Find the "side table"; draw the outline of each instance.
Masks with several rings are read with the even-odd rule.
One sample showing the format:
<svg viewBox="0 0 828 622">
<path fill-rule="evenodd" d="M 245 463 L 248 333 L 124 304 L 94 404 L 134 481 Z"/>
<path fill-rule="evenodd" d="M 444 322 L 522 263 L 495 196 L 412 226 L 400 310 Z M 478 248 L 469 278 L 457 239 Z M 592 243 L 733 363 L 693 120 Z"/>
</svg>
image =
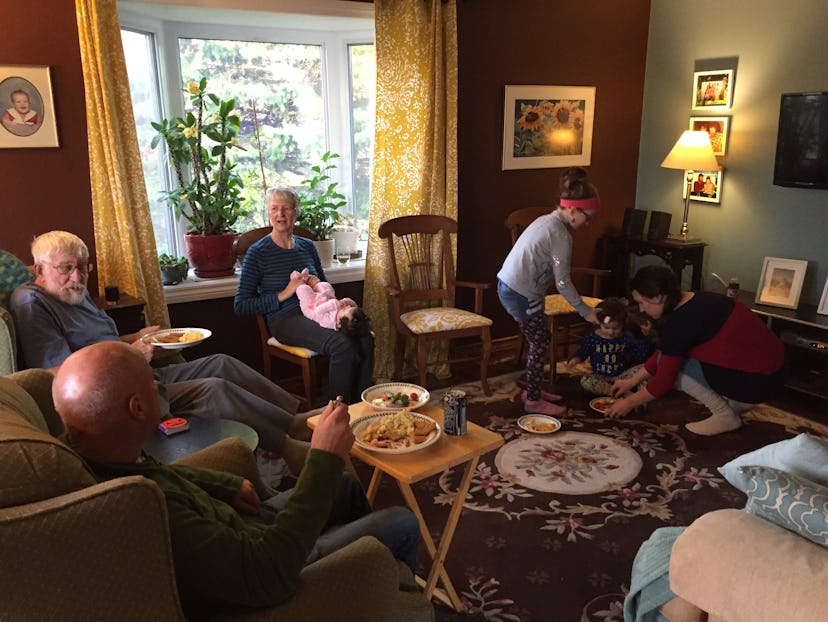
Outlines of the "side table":
<svg viewBox="0 0 828 622">
<path fill-rule="evenodd" d="M 160 462 L 167 464 L 180 459 L 207 447 L 223 439 L 231 437 L 238 437 L 253 450 L 258 446 L 258 435 L 255 430 L 245 424 L 231 420 L 219 419 L 209 419 L 198 417 L 189 417 L 190 429 L 168 437 L 158 430 L 143 444 L 144 451 Z"/>
<path fill-rule="evenodd" d="M 103 310 L 115 321 L 118 331 L 120 335 L 135 333 L 145 327 L 144 310 L 145 300 L 121 293 L 118 302 L 110 302 L 106 300 L 104 296 L 93 297 L 93 300 L 98 307 Z"/>
<path fill-rule="evenodd" d="M 683 268 L 691 266 L 691 290 L 696 291 L 702 289 L 702 269 L 704 249 L 707 244 L 702 241 L 682 242 L 668 238 L 659 240 L 649 240 L 640 236 L 605 236 L 600 240 L 602 266 L 611 269 L 612 273 L 610 280 L 612 284 L 612 291 L 606 293 L 613 295 L 622 295 L 626 293 L 630 275 L 630 267 L 634 256 L 652 255 L 660 257 L 668 264 L 681 283 Z"/>
<path fill-rule="evenodd" d="M 451 582 L 444 565 L 477 464 L 482 455 L 503 445 L 504 440 L 502 436 L 468 421 L 467 433 L 461 436 L 450 436 L 443 434 L 437 442 L 423 450 L 397 455 L 369 451 L 354 444 L 350 453 L 375 469 L 366 494 L 372 504 L 383 475 L 387 474 L 395 479 L 408 507 L 418 519 L 422 540 L 432 561 L 427 579 L 416 578 L 424 587 L 426 598 L 436 597 L 459 612 L 465 611 L 465 607 Z M 411 485 L 456 466 L 462 467 L 463 471 L 438 547 L 434 541 L 412 489 Z M 427 405 L 416 410 L 443 425 L 443 411 L 439 406 Z M 364 402 L 349 406 L 351 421 L 376 411 Z M 309 427 L 314 428 L 319 415 L 308 419 Z M 438 582 L 442 584 L 443 590 L 437 588 Z"/>
</svg>

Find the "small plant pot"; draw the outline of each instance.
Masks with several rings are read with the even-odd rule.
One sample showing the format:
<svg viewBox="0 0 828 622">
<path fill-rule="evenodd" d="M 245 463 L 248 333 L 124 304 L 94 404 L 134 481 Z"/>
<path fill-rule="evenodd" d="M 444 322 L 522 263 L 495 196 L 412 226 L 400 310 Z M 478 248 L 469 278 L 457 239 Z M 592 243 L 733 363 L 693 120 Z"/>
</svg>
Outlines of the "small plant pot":
<svg viewBox="0 0 828 622">
<path fill-rule="evenodd" d="M 161 268 L 162 284 L 166 286 L 179 284 L 183 278 L 181 274 L 182 270 L 177 266 L 165 266 Z"/>
</svg>

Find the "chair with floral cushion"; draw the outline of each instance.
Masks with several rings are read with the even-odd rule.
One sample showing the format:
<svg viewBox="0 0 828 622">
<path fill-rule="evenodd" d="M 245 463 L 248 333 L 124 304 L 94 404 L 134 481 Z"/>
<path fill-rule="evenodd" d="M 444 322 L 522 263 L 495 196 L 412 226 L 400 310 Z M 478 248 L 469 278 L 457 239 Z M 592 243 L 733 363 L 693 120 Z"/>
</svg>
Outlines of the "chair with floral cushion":
<svg viewBox="0 0 828 622">
<path fill-rule="evenodd" d="M 483 290 L 487 288 L 487 284 L 456 280 L 451 238 L 458 230 L 457 222 L 450 218 L 438 215 L 414 215 L 394 218 L 382 223 L 378 232 L 379 237 L 386 240 L 392 270 L 388 292 L 390 313 L 397 333 L 395 353 L 395 378 L 401 378 L 407 337 L 414 339 L 420 386 L 426 386 L 427 351 L 431 342 L 446 342 L 463 337 L 479 336 L 482 352 L 471 357 L 450 357 L 441 364 L 464 360 L 480 360 L 481 383 L 486 395 L 492 395 L 487 379 L 489 358 L 491 353 L 490 318 L 481 315 Z M 455 291 L 457 287 L 471 288 L 475 291 L 474 312 L 455 307 Z"/>
</svg>

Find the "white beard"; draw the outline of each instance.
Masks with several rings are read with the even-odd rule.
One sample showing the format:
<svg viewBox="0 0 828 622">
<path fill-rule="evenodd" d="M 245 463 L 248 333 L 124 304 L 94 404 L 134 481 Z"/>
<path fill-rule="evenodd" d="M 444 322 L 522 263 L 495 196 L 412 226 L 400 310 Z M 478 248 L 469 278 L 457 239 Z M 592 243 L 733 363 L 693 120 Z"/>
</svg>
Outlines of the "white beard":
<svg viewBox="0 0 828 622">
<path fill-rule="evenodd" d="M 85 286 L 81 285 L 67 284 L 61 289 L 60 294 L 61 292 L 60 299 L 65 303 L 76 306 L 81 304 L 85 298 L 87 290 Z"/>
</svg>

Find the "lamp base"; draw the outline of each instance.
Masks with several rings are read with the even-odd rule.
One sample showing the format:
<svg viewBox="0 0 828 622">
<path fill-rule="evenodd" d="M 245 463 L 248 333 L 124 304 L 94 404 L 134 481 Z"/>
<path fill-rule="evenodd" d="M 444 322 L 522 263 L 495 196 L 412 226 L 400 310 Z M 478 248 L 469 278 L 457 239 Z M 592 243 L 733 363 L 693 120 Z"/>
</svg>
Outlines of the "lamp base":
<svg viewBox="0 0 828 622">
<path fill-rule="evenodd" d="M 669 234 L 666 240 L 676 243 L 697 243 L 701 241 L 701 238 L 687 234 L 680 234 Z"/>
</svg>

